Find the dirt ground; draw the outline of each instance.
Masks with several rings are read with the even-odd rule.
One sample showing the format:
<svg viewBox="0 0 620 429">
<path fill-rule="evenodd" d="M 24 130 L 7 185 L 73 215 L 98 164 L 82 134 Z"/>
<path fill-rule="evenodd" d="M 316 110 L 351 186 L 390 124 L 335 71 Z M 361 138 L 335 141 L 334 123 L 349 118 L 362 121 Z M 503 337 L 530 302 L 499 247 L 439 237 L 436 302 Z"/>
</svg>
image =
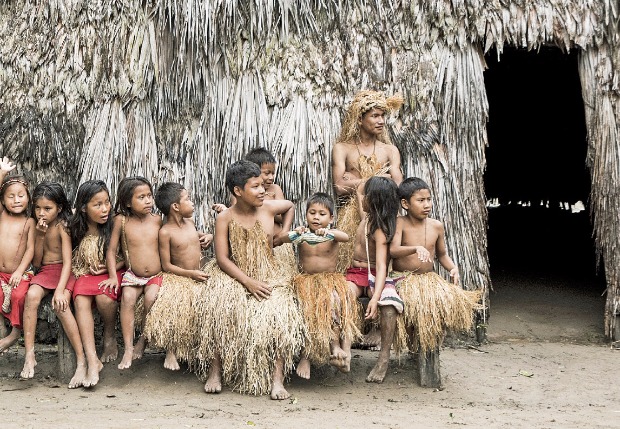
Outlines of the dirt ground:
<svg viewBox="0 0 620 429">
<path fill-rule="evenodd" d="M 375 361 L 377 351 L 354 350 L 351 374 L 340 374 L 329 368 L 315 368 L 310 382 L 293 376 L 287 386 L 293 398 L 279 402 L 263 397 L 241 395 L 227 390 L 218 395 L 203 394 L 203 384 L 192 373 L 167 371 L 163 367 L 164 354 L 152 351 L 126 371 L 116 369 L 116 363 L 105 365 L 96 388 L 71 390 L 55 379 L 56 354 L 53 346 L 37 346 L 38 367 L 34 380 L 22 381 L 17 378 L 23 364 L 23 347 L 14 347 L 0 358 L 0 407 L 3 417 L 3 428 L 31 427 L 148 428 L 170 427 L 347 428 L 373 427 L 382 428 L 441 428 L 445 427 L 534 428 L 620 428 L 619 352 L 604 340 L 603 319 L 604 298 L 599 286 L 591 288 L 544 279 L 499 279 L 494 280 L 486 344 L 441 349 L 442 389 L 422 388 L 414 380 L 411 360 L 406 356 L 393 360 L 384 384 L 368 384 L 363 380 Z"/>
</svg>

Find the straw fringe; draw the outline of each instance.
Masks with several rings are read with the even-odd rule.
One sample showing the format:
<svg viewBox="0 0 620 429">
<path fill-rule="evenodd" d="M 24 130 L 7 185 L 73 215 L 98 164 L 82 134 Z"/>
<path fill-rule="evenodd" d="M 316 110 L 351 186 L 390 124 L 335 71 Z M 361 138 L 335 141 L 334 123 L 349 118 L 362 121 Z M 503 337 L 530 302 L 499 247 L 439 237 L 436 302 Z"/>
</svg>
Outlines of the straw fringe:
<svg viewBox="0 0 620 429">
<path fill-rule="evenodd" d="M 354 342 L 361 339 L 360 327 L 362 322 L 361 317 L 361 306 L 356 297 L 352 294 L 344 277 L 341 273 L 334 273 L 328 272 L 315 274 L 300 274 L 295 277 L 293 282 L 300 309 L 307 329 L 307 337 L 304 348 L 305 353 L 313 364 L 320 365 L 328 363 L 330 355 L 330 341 L 339 335 L 340 339 L 347 338 Z"/>
<path fill-rule="evenodd" d="M 233 221 L 229 226 L 229 232 L 232 259 L 246 274 L 271 286 L 272 290 L 270 298 L 259 301 L 247 292 L 245 287 L 225 273 L 212 261 L 207 269 L 210 273 L 207 287 L 196 299 L 200 340 L 195 371 L 202 378 L 206 377 L 209 363 L 217 353 L 221 358 L 223 383 L 242 393 L 261 395 L 271 392 L 271 378 L 277 356 L 284 360 L 284 373 L 286 378 L 292 370 L 294 361 L 304 343 L 305 331 L 302 317 L 296 303 L 292 287 L 292 273 L 275 259 L 259 221 L 250 229 L 246 229 Z"/>
<path fill-rule="evenodd" d="M 397 319 L 397 337 L 396 348 L 400 350 L 407 344 L 406 327 L 413 326 L 417 340 L 409 344 L 415 351 L 419 350 L 423 352 L 434 349 L 441 345 L 446 331 L 454 331 L 467 330 L 472 327 L 474 319 L 474 311 L 480 308 L 481 290 L 472 291 L 464 290 L 450 283 L 434 272 L 418 274 L 395 272 L 390 275 L 394 278 L 405 276 L 405 278 L 397 283 L 397 289 L 406 306 L 402 316 Z"/>
<path fill-rule="evenodd" d="M 198 344 L 198 318 L 193 304 L 195 297 L 206 288 L 205 283 L 197 282 L 190 278 L 164 272 L 162 284 L 157 297 L 146 318 L 144 334 L 150 345 L 174 352 L 177 358 L 191 364 L 196 359 Z"/>
</svg>

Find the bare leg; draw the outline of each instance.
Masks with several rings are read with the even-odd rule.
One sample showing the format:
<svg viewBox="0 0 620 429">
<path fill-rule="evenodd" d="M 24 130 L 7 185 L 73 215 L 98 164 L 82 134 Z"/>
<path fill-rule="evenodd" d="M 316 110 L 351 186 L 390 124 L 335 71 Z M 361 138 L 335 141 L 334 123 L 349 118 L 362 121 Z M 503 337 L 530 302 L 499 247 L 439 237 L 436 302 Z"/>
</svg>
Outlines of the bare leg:
<svg viewBox="0 0 620 429">
<path fill-rule="evenodd" d="M 10 333 L 4 338 L 0 340 L 0 354 L 5 352 L 18 341 L 22 333 L 22 330 L 17 328 L 13 327 Z"/>
<path fill-rule="evenodd" d="M 87 388 L 94 386 L 99 382 L 99 373 L 103 366 L 97 355 L 94 334 L 94 321 L 92 311 L 92 306 L 93 296 L 81 295 L 77 295 L 74 300 L 76 315 L 76 320 L 88 367 L 86 376 L 83 380 L 83 386 Z"/>
<path fill-rule="evenodd" d="M 346 354 L 340 346 L 340 329 L 336 327 L 333 330 L 333 334 L 330 343 L 330 365 L 334 366 L 340 370 L 344 369 Z"/>
<path fill-rule="evenodd" d="M 144 326 L 146 321 L 146 317 L 157 298 L 160 286 L 154 284 L 145 286 L 144 291 L 144 302 L 142 324 L 140 331 L 142 333 L 144 332 Z M 147 343 L 146 339 L 143 334 L 141 334 L 138 339 L 134 347 L 133 359 L 141 359 L 144 353 Z M 172 357 L 176 365 L 171 360 L 170 363 L 171 367 L 164 366 L 169 369 L 176 370 L 181 369 L 176 361 L 176 357 L 173 353 Z"/>
<path fill-rule="evenodd" d="M 35 356 L 35 336 L 37 321 L 37 314 L 41 299 L 49 292 L 38 284 L 31 284 L 28 290 L 25 301 L 23 317 L 25 356 L 24 365 L 19 377 L 26 379 L 34 378 L 35 367 L 37 364 Z"/>
<path fill-rule="evenodd" d="M 127 369 L 131 367 L 134 354 L 135 311 L 136 300 L 142 291 L 142 287 L 138 286 L 124 286 L 121 300 L 120 317 L 121 327 L 124 344 L 124 353 L 121 361 L 118 366 L 118 369 Z"/>
<path fill-rule="evenodd" d="M 279 357 L 276 359 L 274 371 L 272 377 L 272 382 L 271 399 L 276 400 L 282 400 L 290 398 L 291 394 L 285 389 L 284 384 L 284 362 L 283 358 Z"/>
<path fill-rule="evenodd" d="M 208 378 L 205 384 L 204 389 L 206 393 L 220 393 L 222 388 L 221 379 L 221 359 L 218 353 L 212 361 L 209 369 Z"/>
<path fill-rule="evenodd" d="M 296 374 L 300 377 L 305 379 L 309 379 L 310 378 L 311 370 L 311 365 L 306 353 L 305 354 L 305 350 L 302 350 L 301 356 L 302 356 L 296 368 Z"/>
<path fill-rule="evenodd" d="M 5 338 L 9 333 L 6 326 L 4 316 L 1 316 L 0 314 L 0 339 Z"/>
<path fill-rule="evenodd" d="M 380 306 L 381 316 L 381 349 L 378 357 L 377 362 L 366 379 L 367 382 L 374 382 L 379 383 L 383 382 L 385 376 L 389 365 L 390 353 L 395 331 L 397 313 L 393 306 Z"/>
<path fill-rule="evenodd" d="M 166 357 L 164 363 L 164 368 L 175 371 L 180 369 L 180 366 L 176 357 L 175 353 L 172 351 L 168 350 L 166 354 Z"/>
<path fill-rule="evenodd" d="M 118 303 L 106 295 L 102 294 L 95 297 L 96 304 L 104 325 L 103 337 L 104 341 L 104 345 L 101 360 L 103 363 L 115 361 L 118 356 L 118 347 L 116 337 L 116 319 Z"/>
<path fill-rule="evenodd" d="M 68 309 L 63 312 L 56 311 L 56 314 L 62 325 L 65 333 L 71 344 L 76 355 L 76 370 L 68 386 L 71 389 L 82 386 L 87 376 L 87 363 L 77 323 L 75 318 L 69 307 Z M 68 300 L 70 300 L 71 292 L 65 289 L 65 294 Z"/>
<path fill-rule="evenodd" d="M 340 340 L 340 346 L 345 354 L 344 363 L 340 370 L 345 373 L 350 372 L 351 354 L 351 347 L 352 341 L 350 337 L 345 337 Z"/>
</svg>

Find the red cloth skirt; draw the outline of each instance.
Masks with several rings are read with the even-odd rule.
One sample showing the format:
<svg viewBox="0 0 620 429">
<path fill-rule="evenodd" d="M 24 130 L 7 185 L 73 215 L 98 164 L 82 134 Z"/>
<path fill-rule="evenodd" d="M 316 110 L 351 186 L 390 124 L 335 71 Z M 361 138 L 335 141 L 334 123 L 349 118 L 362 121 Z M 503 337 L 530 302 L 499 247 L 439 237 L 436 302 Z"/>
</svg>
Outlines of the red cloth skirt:
<svg viewBox="0 0 620 429">
<path fill-rule="evenodd" d="M 22 278 L 17 288 L 12 289 L 11 294 L 11 309 L 10 313 L 6 313 L 0 310 L 0 312 L 4 317 L 8 319 L 12 326 L 19 329 L 22 329 L 23 314 L 26 295 L 30 284 L 31 275 L 27 275 L 27 279 Z M 8 283 L 12 274 L 8 273 L 0 272 L 0 280 Z M 4 293 L 0 288 L 0 303 L 4 301 Z"/>
<path fill-rule="evenodd" d="M 63 263 L 55 264 L 43 265 L 35 276 L 31 279 L 30 284 L 32 285 L 36 284 L 45 289 L 54 290 L 57 288 L 62 271 Z M 66 290 L 73 291 L 75 282 L 75 278 L 71 272 L 65 288 Z"/>
<path fill-rule="evenodd" d="M 116 301 L 120 301 L 122 288 L 121 290 L 120 286 L 125 270 L 117 270 L 117 278 L 119 286 L 117 292 L 112 291 L 107 287 L 105 293 L 102 288 L 99 288 L 99 283 L 109 278 L 107 273 L 99 275 L 91 275 L 89 274 L 81 276 L 75 280 L 75 284 L 73 288 L 73 300 L 76 296 L 81 295 L 94 296 L 104 294 Z"/>
<path fill-rule="evenodd" d="M 359 287 L 369 287 L 368 276 L 368 268 L 362 267 L 349 267 L 346 272 L 346 280 L 355 283 Z M 376 275 L 376 270 L 371 268 L 371 274 Z"/>
</svg>

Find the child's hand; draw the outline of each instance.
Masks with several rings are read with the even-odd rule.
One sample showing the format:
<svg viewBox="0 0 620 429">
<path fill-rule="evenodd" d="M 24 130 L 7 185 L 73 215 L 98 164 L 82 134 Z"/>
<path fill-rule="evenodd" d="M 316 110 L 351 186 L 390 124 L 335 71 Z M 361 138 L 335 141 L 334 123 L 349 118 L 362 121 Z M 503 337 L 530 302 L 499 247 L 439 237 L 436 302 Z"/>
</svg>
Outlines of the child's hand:
<svg viewBox="0 0 620 429">
<path fill-rule="evenodd" d="M 213 204 L 211 208 L 218 214 L 224 211 L 228 208 L 226 205 L 219 203 L 215 203 L 217 204 Z"/>
<path fill-rule="evenodd" d="M 245 285 L 246 289 L 259 301 L 261 301 L 270 297 L 272 289 L 270 286 L 263 282 L 256 280 L 252 279 L 252 281 Z"/>
<path fill-rule="evenodd" d="M 288 233 L 280 233 L 273 236 L 273 247 L 275 247 L 279 246 L 283 244 L 282 238 L 284 234 L 288 237 Z"/>
<path fill-rule="evenodd" d="M 112 292 L 116 293 L 118 291 L 119 287 L 117 279 L 115 275 L 114 278 L 109 278 L 99 283 L 99 289 L 100 289 L 105 293 L 107 288 L 110 292 Z"/>
<path fill-rule="evenodd" d="M 23 273 L 16 271 L 11 275 L 11 276 L 8 283 L 11 287 L 15 288 L 18 287 L 22 279 Z"/>
<path fill-rule="evenodd" d="M 97 266 L 90 266 L 90 271 L 91 275 L 99 275 L 107 273 L 107 268 L 105 264 L 100 264 Z"/>
<path fill-rule="evenodd" d="M 190 272 L 190 277 L 194 280 L 201 282 L 207 281 L 209 277 L 209 275 L 205 272 L 201 270 L 194 270 Z"/>
<path fill-rule="evenodd" d="M 203 234 L 199 234 L 199 239 L 202 250 L 206 248 L 212 243 L 213 239 L 213 234 L 209 234 L 201 233 Z"/>
<path fill-rule="evenodd" d="M 430 252 L 423 246 L 415 246 L 418 257 L 421 262 L 432 262 L 431 255 L 430 257 Z"/>
<path fill-rule="evenodd" d="M 62 312 L 66 311 L 69 305 L 68 299 L 66 297 L 64 293 L 65 289 L 61 290 L 57 288 L 54 293 L 52 301 L 52 309 L 58 312 Z"/>
<path fill-rule="evenodd" d="M 318 228 L 314 233 L 318 236 L 325 236 L 329 231 L 329 229 L 325 228 Z"/>
<path fill-rule="evenodd" d="M 16 168 L 16 165 L 11 162 L 8 157 L 4 156 L 1 160 L 0 158 L 0 171 L 5 173 L 6 174 L 7 174 L 11 171 Z"/>
<path fill-rule="evenodd" d="M 372 298 L 369 302 L 366 311 L 365 315 L 365 319 L 368 320 L 374 319 L 377 317 L 378 311 L 378 300 L 374 298 Z"/>
<path fill-rule="evenodd" d="M 294 231 L 300 235 L 304 234 L 306 232 L 307 228 L 305 226 L 301 225 L 294 229 Z"/>
<path fill-rule="evenodd" d="M 36 231 L 40 232 L 44 234 L 47 232 L 48 228 L 48 226 L 44 219 L 39 219 L 39 220 L 36 225 Z"/>
<path fill-rule="evenodd" d="M 449 273 L 451 278 L 452 278 L 453 284 L 457 285 L 459 284 L 460 276 L 459 272 L 458 267 L 455 266 Z"/>
</svg>

